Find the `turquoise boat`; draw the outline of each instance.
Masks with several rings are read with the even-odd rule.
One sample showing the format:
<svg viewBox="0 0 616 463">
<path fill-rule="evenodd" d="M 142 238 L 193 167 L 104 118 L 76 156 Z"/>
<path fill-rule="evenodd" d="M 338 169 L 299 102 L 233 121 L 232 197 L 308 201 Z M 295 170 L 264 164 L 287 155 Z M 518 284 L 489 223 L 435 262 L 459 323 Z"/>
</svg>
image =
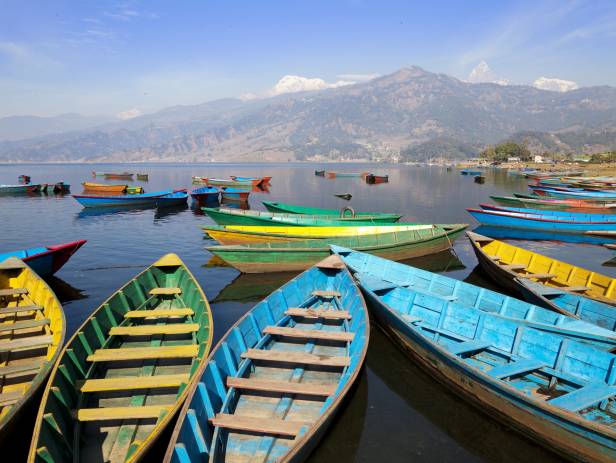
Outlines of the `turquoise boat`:
<svg viewBox="0 0 616 463">
<path fill-rule="evenodd" d="M 330 256 L 272 293 L 243 316 L 223 337 L 208 359 L 200 380 L 192 390 L 181 412 L 165 457 L 166 462 L 183 463 L 236 461 L 287 462 L 304 460 L 327 430 L 336 412 L 358 376 L 366 355 L 369 336 L 369 319 L 365 302 L 348 270 L 337 256 Z"/>
<path fill-rule="evenodd" d="M 575 341 L 560 333 L 537 330 L 522 323 L 458 303 L 449 301 L 397 285 L 373 286 L 360 280 L 360 287 L 369 301 L 373 317 L 395 342 L 419 365 L 431 375 L 482 411 L 568 460 L 611 462 L 616 461 L 616 409 L 614 401 L 616 394 L 616 355 L 589 344 Z M 344 256 L 354 251 L 335 249 Z M 385 267 L 382 272 L 390 274 Z"/>
<path fill-rule="evenodd" d="M 488 210 L 508 212 L 522 214 L 528 214 L 552 217 L 557 220 L 573 220 L 580 221 L 603 222 L 616 222 L 616 214 L 593 214 L 576 212 L 572 212 L 557 210 L 539 209 L 499 206 L 483 203 L 479 206 L 484 210 Z"/>
<path fill-rule="evenodd" d="M 340 256 L 362 284 L 371 288 L 409 288 L 428 297 L 436 297 L 442 300 L 474 308 L 487 313 L 495 314 L 507 319 L 541 331 L 559 333 L 577 341 L 590 343 L 605 348 L 612 348 L 616 343 L 616 334 L 613 328 L 600 327 L 589 321 L 580 320 L 574 316 L 569 316 L 480 287 L 441 275 L 369 254 L 331 245 L 332 251 Z"/>
<path fill-rule="evenodd" d="M 297 205 L 278 202 L 266 201 L 261 202 L 269 212 L 276 213 L 303 215 L 312 215 L 316 216 L 320 215 L 336 217 L 367 217 L 390 216 L 393 214 L 380 212 L 355 211 L 349 207 L 342 208 L 341 210 Z"/>
</svg>

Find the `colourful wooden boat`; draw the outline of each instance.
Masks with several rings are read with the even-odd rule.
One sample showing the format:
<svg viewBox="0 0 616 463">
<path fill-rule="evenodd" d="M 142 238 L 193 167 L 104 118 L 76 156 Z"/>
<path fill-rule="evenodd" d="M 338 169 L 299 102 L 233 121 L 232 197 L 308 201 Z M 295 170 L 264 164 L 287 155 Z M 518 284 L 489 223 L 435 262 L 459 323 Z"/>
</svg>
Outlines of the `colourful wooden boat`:
<svg viewBox="0 0 616 463">
<path fill-rule="evenodd" d="M 581 233 L 590 230 L 616 230 L 616 220 L 612 219 L 608 221 L 602 220 L 600 215 L 590 214 L 584 219 L 574 216 L 556 216 L 545 213 L 551 211 L 539 211 L 535 214 L 491 210 L 475 209 L 466 209 L 479 222 L 485 225 L 519 228 L 524 228 L 548 230 L 553 230 L 562 232 Z M 599 216 L 599 220 L 595 219 Z"/>
<path fill-rule="evenodd" d="M 314 171 L 315 175 L 315 176 L 319 176 L 324 177 L 325 175 L 325 170 L 316 170 Z"/>
<path fill-rule="evenodd" d="M 459 172 L 463 175 L 465 175 L 474 176 L 481 175 L 482 171 L 481 170 L 469 169 L 463 169 Z"/>
<path fill-rule="evenodd" d="M 71 196 L 84 207 L 105 207 L 128 206 L 155 206 L 157 198 L 173 193 L 173 190 L 168 190 L 150 193 L 129 195 L 106 196 L 96 195 L 73 195 Z"/>
<path fill-rule="evenodd" d="M 301 241 L 309 239 L 328 239 L 343 237 L 389 233 L 427 229 L 431 229 L 435 225 L 388 225 L 384 226 L 336 226 L 332 227 L 326 226 L 307 227 L 263 226 L 203 226 L 204 233 L 224 245 L 239 245 L 264 242 L 272 243 L 294 241 Z"/>
<path fill-rule="evenodd" d="M 30 183 L 31 181 L 31 177 L 27 175 L 19 175 L 18 178 L 18 182 L 21 183 Z"/>
<path fill-rule="evenodd" d="M 155 200 L 155 204 L 157 208 L 173 207 L 177 206 L 186 205 L 188 198 L 188 193 L 184 190 L 178 190 L 173 192 L 156 198 Z"/>
<path fill-rule="evenodd" d="M 371 184 L 375 184 L 388 183 L 389 179 L 388 175 L 385 175 L 381 176 L 373 174 L 370 174 L 366 176 L 365 175 L 365 179 L 366 183 Z"/>
<path fill-rule="evenodd" d="M 194 200 L 202 204 L 213 201 L 218 201 L 219 197 L 219 190 L 215 187 L 206 186 L 199 188 L 193 189 L 190 194 L 193 199 Z"/>
<path fill-rule="evenodd" d="M 18 427 L 18 421 L 28 405 L 35 402 L 59 354 L 65 338 L 66 324 L 63 309 L 57 297 L 47 284 L 30 268 L 22 261 L 13 256 L 0 262 L 0 440 L 10 446 L 10 439 L 21 438 L 28 438 L 20 433 L 29 427 Z M 5 461 L 11 461 L 8 456 Z"/>
<path fill-rule="evenodd" d="M 437 298 L 497 315 L 545 332 L 556 332 L 576 341 L 590 343 L 603 348 L 612 349 L 612 345 L 616 343 L 616 312 L 611 306 L 603 305 L 613 312 L 610 317 L 604 309 L 600 318 L 587 309 L 582 311 L 587 320 L 560 309 L 556 312 L 550 307 L 538 306 L 483 288 L 451 278 L 407 265 L 349 249 L 333 246 L 331 251 L 340 256 L 361 284 L 374 291 L 398 288 L 402 289 L 409 288 L 421 295 Z M 598 326 L 597 321 L 603 323 Z"/>
<path fill-rule="evenodd" d="M 595 205 L 612 205 L 616 204 L 616 200 L 605 199 L 595 198 L 557 198 L 549 197 L 544 195 L 530 194 L 525 194 L 515 193 L 513 194 L 516 198 L 527 199 L 536 199 L 541 200 L 556 201 L 560 200 L 565 201 L 576 201 L 584 204 Z"/>
<path fill-rule="evenodd" d="M 544 285 L 583 295 L 611 305 L 616 305 L 616 279 L 579 267 L 500 241 L 470 232 L 466 232 L 482 269 L 494 280 L 510 290 L 520 292 L 514 278 L 524 278 L 539 282 Z"/>
<path fill-rule="evenodd" d="M 149 175 L 147 174 L 142 174 L 138 173 L 136 174 L 137 180 L 144 181 L 148 181 L 149 179 Z"/>
<path fill-rule="evenodd" d="M 334 194 L 334 196 L 348 201 L 352 199 L 352 194 L 348 193 L 342 193 L 340 194 Z"/>
<path fill-rule="evenodd" d="M 213 186 L 243 187 L 250 188 L 259 185 L 262 183 L 260 182 L 255 184 L 253 181 L 248 180 L 244 181 L 228 179 L 222 179 L 202 177 L 193 177 L 193 183 L 205 183 L 206 185 Z"/>
<path fill-rule="evenodd" d="M 612 202 L 616 202 L 616 192 L 610 191 L 587 191 L 579 189 L 578 190 L 572 189 L 561 189 L 531 185 L 529 187 L 536 193 L 541 196 L 545 196 L 559 198 L 573 198 L 596 199 L 610 200 Z"/>
<path fill-rule="evenodd" d="M 616 311 L 612 305 L 607 304 L 573 293 L 544 285 L 525 278 L 516 278 L 515 282 L 518 286 L 518 290 L 524 297 L 528 301 L 542 306 L 547 307 L 556 312 L 585 321 L 589 322 L 606 329 L 616 331 Z"/>
<path fill-rule="evenodd" d="M 102 172 L 93 171 L 92 174 L 93 177 L 103 177 L 106 175 L 104 174 L 106 173 Z"/>
<path fill-rule="evenodd" d="M 213 330 L 211 311 L 205 295 L 188 269 L 175 254 L 168 254 L 130 281 L 108 299 L 89 317 L 68 342 L 52 372 L 39 408 L 28 458 L 28 462 L 121 462 L 148 461 L 147 452 L 174 418 L 187 396 L 191 386 L 199 377 L 198 373 L 209 353 Z"/>
<path fill-rule="evenodd" d="M 609 463 L 616 459 L 616 421 L 613 398 L 616 394 L 616 356 L 589 344 L 574 341 L 558 332 L 546 332 L 531 328 L 521 323 L 454 302 L 448 302 L 419 293 L 412 288 L 390 287 L 383 288 L 366 286 L 360 282 L 360 286 L 369 301 L 373 317 L 392 339 L 420 366 L 436 379 L 487 414 L 568 459 Z"/>
<path fill-rule="evenodd" d="M 104 173 L 104 177 L 108 179 L 123 179 L 132 180 L 134 175 L 134 174 L 126 172 L 122 173 Z"/>
<path fill-rule="evenodd" d="M 398 221 L 401 216 L 393 214 L 381 214 L 377 216 L 364 216 L 348 217 L 316 215 L 312 216 L 306 215 L 274 213 L 250 210 L 243 210 L 223 208 L 202 208 L 203 211 L 219 225 L 225 225 L 288 226 L 342 226 L 346 224 L 349 226 L 362 225 L 380 225 L 388 223 L 394 223 Z"/>
<path fill-rule="evenodd" d="M 314 239 L 309 240 L 277 243 L 257 243 L 238 246 L 214 246 L 206 248 L 213 254 L 243 273 L 277 272 L 303 270 L 313 265 L 327 256 L 330 251 L 328 244 L 352 248 L 395 260 L 402 260 L 431 254 L 452 248 L 453 241 L 466 229 L 466 224 L 439 225 L 430 228 L 394 233 L 388 233 L 334 238 L 326 240 Z"/>
<path fill-rule="evenodd" d="M 82 182 L 83 190 L 89 193 L 108 194 L 120 194 L 125 192 L 128 186 L 129 185 L 123 184 L 104 184 L 89 182 Z"/>
<path fill-rule="evenodd" d="M 351 275 L 337 256 L 330 256 L 293 279 L 259 303 L 238 321 L 221 340 L 210 356 L 200 379 L 183 409 L 171 439 L 164 461 L 182 463 L 213 461 L 239 461 L 288 462 L 303 461 L 325 434 L 340 406 L 358 377 L 367 352 L 370 328 L 366 305 Z"/>
<path fill-rule="evenodd" d="M 352 208 L 346 207 L 339 210 L 296 205 L 278 202 L 264 201 L 262 203 L 269 212 L 289 214 L 314 215 L 316 216 L 320 215 L 346 217 L 365 217 L 390 216 L 393 214 L 378 212 L 355 212 Z"/>
<path fill-rule="evenodd" d="M 494 196 L 490 196 L 495 202 L 501 205 L 515 207 L 523 207 L 537 209 L 558 210 L 574 212 L 599 213 L 609 213 L 616 210 L 616 202 L 612 203 L 597 203 L 585 201 L 575 200 L 542 199 L 510 197 Z"/>
<path fill-rule="evenodd" d="M 16 185 L 0 185 L 0 195 L 5 194 L 9 195 L 16 194 L 24 194 L 35 193 L 39 192 L 41 188 L 41 184 L 18 184 Z"/>
<path fill-rule="evenodd" d="M 69 260 L 71 256 L 85 244 L 87 240 L 81 240 L 72 242 L 42 247 L 30 248 L 22 250 L 0 253 L 0 262 L 10 257 L 15 257 L 22 260 L 41 277 L 51 276 L 56 272 Z"/>
<path fill-rule="evenodd" d="M 247 177 L 235 176 L 231 176 L 229 177 L 233 180 L 242 181 L 251 181 L 253 185 L 268 184 L 270 183 L 272 177 L 271 176 L 259 177 Z"/>
<path fill-rule="evenodd" d="M 128 194 L 143 194 L 145 191 L 143 187 L 141 186 L 127 186 L 125 193 Z"/>
<path fill-rule="evenodd" d="M 529 208 L 523 208 L 503 206 L 499 206 L 485 203 L 481 203 L 480 207 L 485 210 L 489 210 L 509 212 L 515 213 L 548 216 L 554 217 L 560 220 L 568 220 L 572 219 L 586 221 L 586 220 L 606 222 L 612 222 L 616 221 L 616 214 L 590 214 L 582 212 L 553 210 L 540 210 Z"/>
<path fill-rule="evenodd" d="M 229 187 L 221 187 L 220 193 L 221 199 L 231 201 L 248 201 L 250 193 L 250 191 L 246 191 L 245 189 L 241 189 Z"/>
</svg>

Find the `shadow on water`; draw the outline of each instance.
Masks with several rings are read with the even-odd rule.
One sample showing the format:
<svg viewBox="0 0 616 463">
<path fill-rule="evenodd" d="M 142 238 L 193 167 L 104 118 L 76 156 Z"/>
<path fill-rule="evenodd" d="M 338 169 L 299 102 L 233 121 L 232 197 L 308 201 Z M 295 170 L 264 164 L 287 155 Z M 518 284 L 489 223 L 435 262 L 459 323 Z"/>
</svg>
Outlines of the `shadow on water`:
<svg viewBox="0 0 616 463">
<path fill-rule="evenodd" d="M 188 204 L 183 204 L 181 205 L 161 208 L 157 208 L 154 217 L 155 222 L 159 220 L 171 217 L 189 209 Z"/>
<path fill-rule="evenodd" d="M 65 281 L 60 278 L 55 276 L 46 277 L 46 281 L 59 299 L 61 303 L 64 303 L 82 299 L 88 298 L 88 295 L 82 290 L 74 287 Z"/>
<path fill-rule="evenodd" d="M 144 211 L 154 209 L 156 206 L 144 206 L 146 205 L 130 206 L 113 207 L 87 208 L 82 209 L 75 217 L 80 220 L 113 215 L 123 215 L 138 214 Z"/>
<path fill-rule="evenodd" d="M 370 388 L 369 401 L 369 410 L 375 409 L 374 420 L 381 420 L 381 426 L 372 423 L 373 436 L 363 438 L 373 443 L 366 449 L 362 448 L 361 457 L 357 461 L 410 461 L 438 461 L 443 462 L 476 461 L 527 462 L 532 461 L 553 462 L 562 461 L 551 453 L 477 410 L 465 400 L 455 395 L 418 367 L 392 343 L 382 331 L 373 324 L 370 336 L 370 346 L 368 351 L 367 366 L 374 379 L 369 375 Z M 406 407 L 391 402 L 388 392 L 392 392 Z M 378 381 L 383 383 L 382 395 L 374 390 Z"/>
<path fill-rule="evenodd" d="M 253 274 L 240 274 L 228 285 L 222 289 L 212 302 L 216 303 L 228 301 L 249 302 L 254 302 L 259 301 L 290 280 L 298 274 L 297 272 L 281 272 L 277 273 Z M 220 259 L 214 256 L 210 261 L 216 259 Z"/>
</svg>

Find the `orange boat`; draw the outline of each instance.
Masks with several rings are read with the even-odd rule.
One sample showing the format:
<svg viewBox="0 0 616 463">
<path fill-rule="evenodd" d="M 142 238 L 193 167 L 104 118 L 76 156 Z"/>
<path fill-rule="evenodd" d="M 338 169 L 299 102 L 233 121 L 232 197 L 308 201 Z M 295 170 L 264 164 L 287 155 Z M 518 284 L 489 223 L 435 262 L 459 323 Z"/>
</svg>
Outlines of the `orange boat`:
<svg viewBox="0 0 616 463">
<path fill-rule="evenodd" d="M 115 194 L 121 194 L 127 189 L 128 185 L 101 184 L 97 183 L 87 182 L 83 182 L 82 185 L 85 191 L 92 193 L 94 192 L 98 193 Z"/>
</svg>

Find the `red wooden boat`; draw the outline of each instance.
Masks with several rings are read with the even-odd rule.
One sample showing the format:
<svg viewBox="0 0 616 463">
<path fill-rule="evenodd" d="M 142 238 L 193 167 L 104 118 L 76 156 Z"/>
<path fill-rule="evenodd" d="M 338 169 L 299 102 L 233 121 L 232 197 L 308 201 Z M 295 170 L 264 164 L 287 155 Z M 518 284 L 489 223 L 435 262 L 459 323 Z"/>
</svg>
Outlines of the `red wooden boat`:
<svg viewBox="0 0 616 463">
<path fill-rule="evenodd" d="M 86 243 L 85 239 L 72 242 L 42 247 L 32 248 L 4 253 L 0 253 L 0 262 L 9 257 L 18 257 L 28 264 L 38 275 L 43 277 L 52 275 L 60 269 L 78 249 Z"/>
<path fill-rule="evenodd" d="M 388 183 L 388 175 L 380 176 L 372 174 L 369 174 L 365 176 L 365 182 L 369 184 L 373 184 Z"/>
</svg>

